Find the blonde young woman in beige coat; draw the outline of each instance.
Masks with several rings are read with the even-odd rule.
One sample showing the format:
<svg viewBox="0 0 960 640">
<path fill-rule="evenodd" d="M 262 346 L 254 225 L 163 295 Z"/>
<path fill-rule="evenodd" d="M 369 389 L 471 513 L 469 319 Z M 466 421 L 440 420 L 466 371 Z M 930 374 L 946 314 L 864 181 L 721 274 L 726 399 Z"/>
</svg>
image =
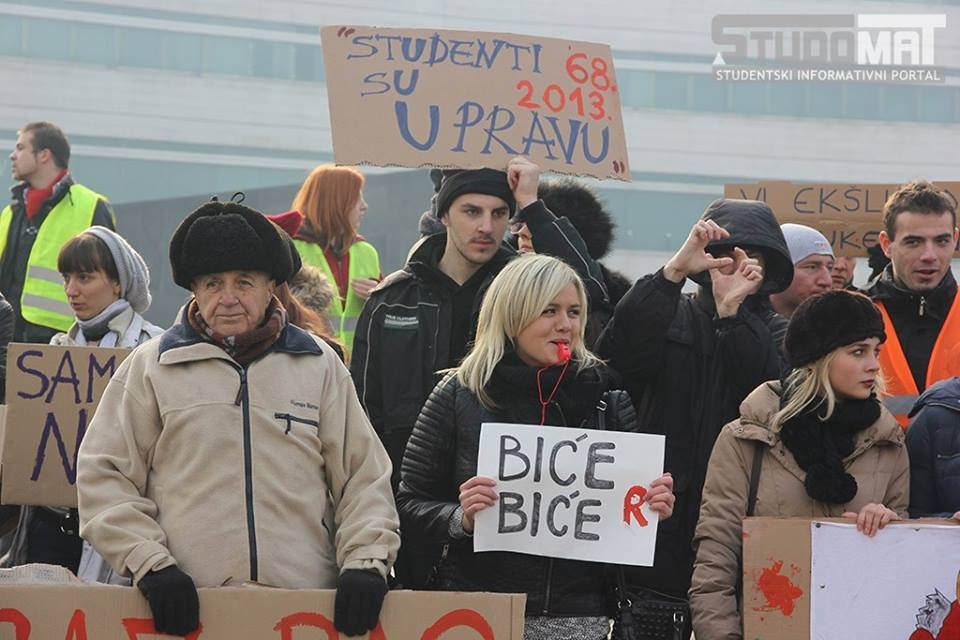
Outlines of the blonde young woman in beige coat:
<svg viewBox="0 0 960 640">
<path fill-rule="evenodd" d="M 739 602 L 742 520 L 746 514 L 753 455 L 763 455 L 754 515 L 788 517 L 851 517 L 864 534 L 872 536 L 892 520 L 906 517 L 909 494 L 909 462 L 901 428 L 876 397 L 879 372 L 878 354 L 885 337 L 881 316 L 871 301 L 860 293 L 833 291 L 812 297 L 799 306 L 790 322 L 784 342 L 785 356 L 792 370 L 783 382 L 767 382 L 753 391 L 741 405 L 741 418 L 723 427 L 710 459 L 695 539 L 696 557 L 690 595 L 696 640 L 730 640 L 744 638 Z"/>
</svg>

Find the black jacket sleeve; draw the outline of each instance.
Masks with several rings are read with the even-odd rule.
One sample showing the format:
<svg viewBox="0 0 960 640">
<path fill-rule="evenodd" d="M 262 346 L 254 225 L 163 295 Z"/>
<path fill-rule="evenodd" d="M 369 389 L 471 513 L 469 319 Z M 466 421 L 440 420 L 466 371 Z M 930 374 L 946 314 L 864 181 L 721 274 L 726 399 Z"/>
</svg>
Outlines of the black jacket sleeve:
<svg viewBox="0 0 960 640">
<path fill-rule="evenodd" d="M 676 314 L 681 298 L 682 283 L 674 283 L 663 277 L 662 269 L 637 281 L 618 303 L 613 316 L 603 331 L 597 346 L 597 353 L 603 358 L 626 379 L 649 380 L 660 372 L 668 330 Z"/>
<path fill-rule="evenodd" d="M 382 439 L 384 434 L 384 428 L 382 410 L 382 397 L 379 370 L 380 363 L 378 350 L 372 347 L 371 326 L 375 309 L 377 305 L 377 297 L 375 293 L 368 298 L 361 311 L 355 332 L 350 362 L 350 371 L 358 397 L 375 430 Z"/>
<path fill-rule="evenodd" d="M 909 514 L 911 518 L 926 517 L 950 517 L 953 512 L 946 512 L 942 506 L 936 474 L 936 460 L 938 452 L 935 445 L 935 432 L 938 424 L 948 424 L 955 427 L 960 415 L 943 407 L 925 406 L 915 417 L 906 433 L 906 441 L 910 464 L 910 491 Z"/>
<path fill-rule="evenodd" d="M 637 433 L 641 432 L 635 410 L 628 392 L 623 390 L 612 390 L 607 393 L 608 402 L 614 402 L 616 409 L 616 424 L 608 427 L 608 429 L 622 432 L 633 433 Z"/>
<path fill-rule="evenodd" d="M 741 400 L 762 383 L 780 377 L 780 361 L 774 341 L 769 329 L 758 317 L 741 305 L 736 315 L 728 318 L 714 320 L 718 358 L 718 364 L 727 377 L 727 386 L 734 397 Z"/>
<path fill-rule="evenodd" d="M 590 256 L 585 243 L 577 230 L 566 217 L 558 218 L 546 207 L 541 199 L 520 210 L 516 217 L 516 222 L 525 222 L 530 230 L 535 251 L 539 254 L 551 255 L 560 259 L 575 269 L 585 284 L 591 310 L 600 305 L 609 304 L 609 294 L 599 264 Z"/>
<path fill-rule="evenodd" d="M 407 444 L 401 467 L 401 480 L 396 500 L 402 528 L 408 535 L 411 531 L 429 541 L 446 542 L 450 541 L 449 528 L 450 518 L 459 505 L 459 493 L 455 473 L 457 455 L 456 446 L 456 405 L 455 400 L 457 383 L 452 374 L 448 374 L 433 390 L 422 410 Z"/>
<path fill-rule="evenodd" d="M 111 230 L 116 231 L 116 226 L 117 228 L 115 213 L 112 207 L 107 201 L 100 199 L 97 203 L 92 221 L 92 225 L 97 226 L 97 225 L 106 227 Z"/>
</svg>

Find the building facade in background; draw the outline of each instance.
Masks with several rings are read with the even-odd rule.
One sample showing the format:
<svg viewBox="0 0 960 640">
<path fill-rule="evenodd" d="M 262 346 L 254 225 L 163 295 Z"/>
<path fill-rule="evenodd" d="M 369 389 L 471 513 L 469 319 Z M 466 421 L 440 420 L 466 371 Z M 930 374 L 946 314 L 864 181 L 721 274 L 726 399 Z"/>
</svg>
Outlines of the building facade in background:
<svg viewBox="0 0 960 640">
<path fill-rule="evenodd" d="M 634 182 L 595 184 L 618 223 L 616 251 L 610 263 L 632 275 L 642 275 L 683 242 L 690 225 L 727 182 L 775 180 L 830 182 L 902 182 L 916 178 L 960 180 L 956 156 L 960 143 L 960 0 L 891 3 L 872 0 L 831 2 L 698 2 L 682 0 L 572 2 L 487 0 L 483 2 L 427 0 L 394 1 L 246 0 L 4 0 L 0 5 L 0 131 L 12 148 L 17 128 L 29 120 L 49 119 L 64 127 L 74 148 L 71 168 L 80 181 L 112 197 L 121 230 L 145 253 L 158 284 L 169 280 L 163 233 L 186 213 L 183 205 L 241 190 L 253 194 L 254 205 L 273 211 L 287 210 L 302 179 L 317 163 L 333 161 L 319 26 L 343 24 L 500 31 L 610 43 L 613 50 Z M 926 13 L 946 14 L 947 27 L 937 35 L 937 65 L 945 70 L 945 82 L 933 84 L 715 81 L 712 64 L 718 48 L 710 34 L 715 14 Z M 380 249 L 386 271 L 399 267 L 416 235 L 417 218 L 427 206 L 431 187 L 425 171 L 365 169 L 370 177 L 367 199 L 371 207 L 360 231 Z M 150 320 L 167 325 L 181 299 L 159 295 Z M 2 165 L 9 180 L 9 160 Z"/>
</svg>

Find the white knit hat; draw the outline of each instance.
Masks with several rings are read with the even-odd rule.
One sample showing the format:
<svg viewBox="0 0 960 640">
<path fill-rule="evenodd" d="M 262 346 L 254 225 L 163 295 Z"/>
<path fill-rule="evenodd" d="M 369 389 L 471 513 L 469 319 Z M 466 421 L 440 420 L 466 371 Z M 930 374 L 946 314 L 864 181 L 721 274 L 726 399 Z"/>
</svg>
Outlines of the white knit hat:
<svg viewBox="0 0 960 640">
<path fill-rule="evenodd" d="M 824 235 L 815 229 L 801 224 L 786 223 L 781 225 L 781 229 L 787 244 L 792 261 L 795 265 L 811 255 L 826 255 L 834 258 L 834 253 L 830 244 Z"/>
</svg>

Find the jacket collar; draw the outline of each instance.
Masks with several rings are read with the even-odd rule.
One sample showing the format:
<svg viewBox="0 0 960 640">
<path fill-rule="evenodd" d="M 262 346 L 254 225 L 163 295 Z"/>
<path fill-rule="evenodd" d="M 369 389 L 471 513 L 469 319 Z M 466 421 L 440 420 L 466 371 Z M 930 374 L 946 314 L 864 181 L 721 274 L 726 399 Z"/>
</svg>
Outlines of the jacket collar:
<svg viewBox="0 0 960 640">
<path fill-rule="evenodd" d="M 48 202 L 58 203 L 74 183 L 72 173 L 68 171 L 60 181 L 54 184 L 52 192 Z M 30 187 L 28 182 L 24 181 L 15 185 L 10 188 L 11 193 L 14 200 L 21 203 L 25 201 L 25 192 Z"/>
<path fill-rule="evenodd" d="M 160 364 L 171 364 L 216 358 L 233 361 L 221 348 L 203 339 L 186 320 L 185 315 L 187 306 L 185 305 L 181 313 L 180 321 L 162 334 L 158 350 Z M 277 352 L 291 354 L 322 355 L 323 351 L 310 334 L 294 325 L 287 323 L 279 337 L 268 350 L 267 353 Z M 194 346 L 197 348 L 187 349 Z"/>
<path fill-rule="evenodd" d="M 870 286 L 866 293 L 871 299 L 889 301 L 897 304 L 910 305 L 919 305 L 922 298 L 924 298 L 929 310 L 934 311 L 938 316 L 945 317 L 957 292 L 957 284 L 952 272 L 949 268 L 947 273 L 938 285 L 933 289 L 927 292 L 919 293 L 903 288 L 896 280 L 893 275 L 893 267 L 891 263 Z"/>
<path fill-rule="evenodd" d="M 426 237 L 418 242 L 411 251 L 404 271 L 424 280 L 437 280 L 454 282 L 440 270 L 439 263 L 446 247 L 447 236 L 446 231 Z M 496 272 L 511 259 L 517 255 L 516 251 L 502 242 L 496 254 L 485 265 L 481 267 L 478 273 L 488 273 L 492 268 Z"/>
</svg>

